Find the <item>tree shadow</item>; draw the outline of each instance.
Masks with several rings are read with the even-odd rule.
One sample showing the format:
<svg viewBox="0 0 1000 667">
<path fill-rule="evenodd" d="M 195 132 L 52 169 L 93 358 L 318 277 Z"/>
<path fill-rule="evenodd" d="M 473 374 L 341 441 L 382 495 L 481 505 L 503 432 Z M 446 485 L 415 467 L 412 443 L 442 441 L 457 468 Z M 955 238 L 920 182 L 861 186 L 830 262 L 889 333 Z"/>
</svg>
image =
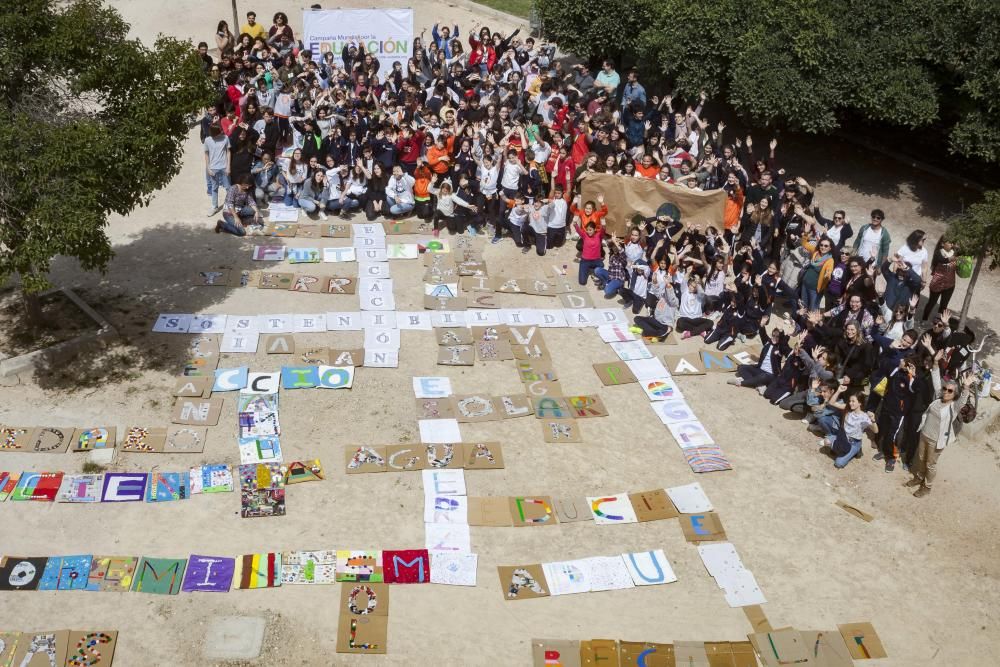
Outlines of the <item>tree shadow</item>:
<svg viewBox="0 0 1000 667">
<path fill-rule="evenodd" d="M 759 155 L 766 155 L 770 138 L 778 138 L 776 167 L 785 169 L 787 175 L 805 177 L 809 184 L 841 187 L 862 196 L 893 201 L 912 199 L 916 204 L 919 215 L 943 221 L 982 197 L 980 191 L 974 187 L 964 187 L 961 183 L 921 170 L 916 159 L 900 154 L 894 157 L 865 146 L 869 138 L 859 135 L 854 140 L 836 135 L 814 135 L 802 132 L 769 128 L 748 128 L 733 110 L 723 105 L 711 104 L 705 115 L 712 127 L 720 119 L 726 122 L 724 140 L 728 143 L 744 139 L 749 134 L 753 135 L 755 152 Z M 924 162 L 933 167 L 937 165 L 936 153 L 929 150 Z M 841 204 L 824 196 L 827 207 L 840 208 Z"/>
<path fill-rule="evenodd" d="M 105 274 L 83 271 L 74 259 L 60 257 L 53 261 L 51 279 L 55 284 L 69 287 L 114 327 L 117 336 L 80 347 L 68 354 L 48 355 L 35 366 L 33 380 L 42 390 L 72 392 L 104 384 L 134 380 L 148 370 L 179 374 L 191 337 L 186 335 L 153 334 L 152 327 L 160 313 L 205 313 L 226 298 L 232 289 L 257 289 L 253 287 L 197 286 L 195 280 L 200 270 L 231 269 L 233 275 L 245 270 L 266 270 L 280 262 L 252 261 L 253 245 L 285 245 L 282 238 L 256 236 L 239 238 L 226 234 L 214 234 L 211 227 L 168 223 L 142 229 L 131 241 L 115 247 L 115 256 Z"/>
</svg>

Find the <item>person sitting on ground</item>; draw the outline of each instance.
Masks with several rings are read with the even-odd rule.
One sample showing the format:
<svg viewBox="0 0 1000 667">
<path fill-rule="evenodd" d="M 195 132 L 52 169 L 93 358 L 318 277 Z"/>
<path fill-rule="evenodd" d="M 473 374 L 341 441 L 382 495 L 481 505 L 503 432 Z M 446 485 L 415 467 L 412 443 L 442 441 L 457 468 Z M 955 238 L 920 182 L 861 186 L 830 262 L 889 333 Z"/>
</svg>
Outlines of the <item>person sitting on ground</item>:
<svg viewBox="0 0 1000 667">
<path fill-rule="evenodd" d="M 765 327 L 769 320 L 767 317 L 760 325 L 759 337 L 764 344 L 756 364 L 741 364 L 737 366 L 735 377 L 728 380 L 729 384 L 757 389 L 766 387 L 780 371 L 785 359 L 791 352 L 787 334 L 778 327 L 773 327 L 769 336 Z"/>
<path fill-rule="evenodd" d="M 863 410 L 864 401 L 860 393 L 854 392 L 847 393 L 845 401 L 841 402 L 836 399 L 848 391 L 848 384 L 842 381 L 834 398 L 831 402 L 833 406 L 843 410 L 840 426 L 837 430 L 836 434 L 828 436 L 820 440 L 820 446 L 829 446 L 835 459 L 834 466 L 838 469 L 842 469 L 851 461 L 861 455 L 863 433 L 867 430 L 877 433 L 878 429 L 874 415 Z"/>
<path fill-rule="evenodd" d="M 263 221 L 254 197 L 251 191 L 252 183 L 249 176 L 245 175 L 234 185 L 229 188 L 222 209 L 223 220 L 217 222 L 215 228 L 216 233 L 226 232 L 238 236 L 246 236 L 248 227 L 252 226 L 261 231 L 263 227 Z"/>
<path fill-rule="evenodd" d="M 683 333 L 682 339 L 698 336 L 706 337 L 709 331 L 713 329 L 715 323 L 712 319 L 705 317 L 704 308 L 706 297 L 700 278 L 696 274 L 687 280 L 687 289 L 683 290 L 680 299 L 679 316 L 675 323 L 676 330 Z"/>
<path fill-rule="evenodd" d="M 668 288 L 661 291 L 661 295 L 656 303 L 652 316 L 638 316 L 634 317 L 634 323 L 644 337 L 654 337 L 661 342 L 667 338 L 673 330 L 679 306 L 679 301 L 673 289 Z"/>
</svg>

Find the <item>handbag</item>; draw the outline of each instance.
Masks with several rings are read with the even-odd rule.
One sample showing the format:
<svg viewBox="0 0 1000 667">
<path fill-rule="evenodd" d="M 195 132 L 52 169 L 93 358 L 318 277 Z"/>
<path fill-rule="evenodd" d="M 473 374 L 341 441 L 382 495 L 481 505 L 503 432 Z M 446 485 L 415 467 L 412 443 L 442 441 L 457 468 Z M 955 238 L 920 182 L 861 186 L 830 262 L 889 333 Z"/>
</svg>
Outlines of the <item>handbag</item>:
<svg viewBox="0 0 1000 667">
<path fill-rule="evenodd" d="M 947 289 L 955 287 L 955 269 L 949 265 L 937 268 L 933 274 L 929 283 L 929 291 L 933 293 L 939 293 Z"/>
<path fill-rule="evenodd" d="M 977 409 L 973 401 L 973 397 L 970 395 L 965 404 L 961 409 L 959 413 L 959 418 L 962 423 L 968 424 L 975 420 L 977 413 Z"/>
</svg>

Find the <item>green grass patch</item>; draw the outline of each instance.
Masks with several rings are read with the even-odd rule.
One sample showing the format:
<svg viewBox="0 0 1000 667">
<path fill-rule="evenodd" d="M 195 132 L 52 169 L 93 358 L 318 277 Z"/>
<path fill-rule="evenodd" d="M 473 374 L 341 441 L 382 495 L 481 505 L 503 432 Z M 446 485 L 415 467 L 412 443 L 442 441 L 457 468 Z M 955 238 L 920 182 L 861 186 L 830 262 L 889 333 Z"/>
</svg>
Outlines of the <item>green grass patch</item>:
<svg viewBox="0 0 1000 667">
<path fill-rule="evenodd" d="M 527 19 L 529 18 L 532 6 L 532 0 L 476 0 L 477 4 L 481 4 L 497 10 L 512 14 Z"/>
</svg>

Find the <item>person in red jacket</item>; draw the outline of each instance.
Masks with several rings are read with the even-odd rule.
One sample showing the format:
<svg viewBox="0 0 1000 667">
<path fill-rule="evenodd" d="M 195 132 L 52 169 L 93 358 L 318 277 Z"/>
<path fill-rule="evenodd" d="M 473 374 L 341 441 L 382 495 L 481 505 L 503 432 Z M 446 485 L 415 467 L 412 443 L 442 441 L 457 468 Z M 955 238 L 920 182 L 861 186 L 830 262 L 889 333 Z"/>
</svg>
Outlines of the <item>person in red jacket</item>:
<svg viewBox="0 0 1000 667">
<path fill-rule="evenodd" d="M 417 161 L 421 154 L 421 150 L 424 139 L 424 133 L 416 129 L 414 123 L 412 127 L 403 127 L 396 144 L 396 150 L 400 164 L 405 171 L 412 176 L 416 168 Z"/>
<path fill-rule="evenodd" d="M 469 34 L 469 42 L 472 50 L 469 55 L 468 65 L 470 69 L 479 68 L 481 76 L 485 76 L 488 72 L 492 71 L 496 61 L 496 53 L 492 43 L 492 38 L 489 29 L 485 27 L 481 29 L 478 40 L 474 34 Z"/>
<path fill-rule="evenodd" d="M 579 196 L 569 209 L 578 220 L 574 222 L 574 226 L 581 239 L 582 248 L 578 279 L 580 285 L 586 285 L 590 272 L 599 267 L 603 267 L 602 252 L 602 242 L 604 234 L 603 219 L 608 211 L 603 194 L 599 194 L 597 200 L 602 208 L 597 209 L 595 203 L 591 201 L 586 202 L 582 211 L 578 206 Z"/>
</svg>

